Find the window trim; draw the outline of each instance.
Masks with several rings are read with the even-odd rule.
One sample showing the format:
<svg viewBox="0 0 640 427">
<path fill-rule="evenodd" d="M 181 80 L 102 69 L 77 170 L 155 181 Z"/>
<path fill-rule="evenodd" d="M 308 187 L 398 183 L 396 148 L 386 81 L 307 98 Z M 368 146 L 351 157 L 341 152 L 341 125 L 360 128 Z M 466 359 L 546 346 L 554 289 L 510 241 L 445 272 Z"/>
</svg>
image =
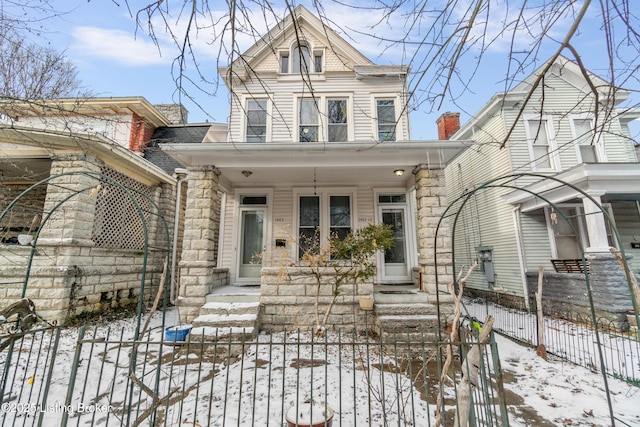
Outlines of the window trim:
<svg viewBox="0 0 640 427">
<path fill-rule="evenodd" d="M 524 123 L 526 139 L 529 155 L 529 159 L 532 171 L 549 172 L 553 172 L 561 170 L 561 165 L 557 145 L 552 116 L 545 114 L 531 114 L 524 116 Z M 536 163 L 536 157 L 534 151 L 534 135 L 531 134 L 530 122 L 544 122 L 544 130 L 545 128 L 548 144 L 548 155 L 550 167 L 538 167 Z"/>
<path fill-rule="evenodd" d="M 575 125 L 575 120 L 590 120 L 591 122 L 592 131 L 594 134 L 594 144 L 596 160 L 599 163 L 607 161 L 605 148 L 603 142 L 602 134 L 597 132 L 597 130 L 593 128 L 595 123 L 595 119 L 593 113 L 580 113 L 578 114 L 572 114 L 569 116 L 570 122 L 571 134 L 575 144 L 577 163 L 579 164 L 584 162 L 581 151 L 580 146 L 584 144 L 578 144 L 578 137 Z"/>
<path fill-rule="evenodd" d="M 257 95 L 247 95 L 243 96 L 242 101 L 243 124 L 242 131 L 242 141 L 248 142 L 248 103 L 253 100 L 258 101 L 262 100 L 266 101 L 266 121 L 265 140 L 261 142 L 250 142 L 253 143 L 259 144 L 271 142 L 271 137 L 272 125 L 271 120 L 272 114 L 272 103 L 271 101 L 272 97 L 268 94 L 259 94 Z"/>
</svg>

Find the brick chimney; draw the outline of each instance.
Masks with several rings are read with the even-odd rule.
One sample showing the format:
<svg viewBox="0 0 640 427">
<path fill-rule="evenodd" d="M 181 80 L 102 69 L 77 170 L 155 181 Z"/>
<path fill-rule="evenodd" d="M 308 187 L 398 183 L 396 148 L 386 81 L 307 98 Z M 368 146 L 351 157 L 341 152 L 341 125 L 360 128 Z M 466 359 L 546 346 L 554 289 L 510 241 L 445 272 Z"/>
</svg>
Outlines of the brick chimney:
<svg viewBox="0 0 640 427">
<path fill-rule="evenodd" d="M 129 143 L 129 149 L 135 153 L 142 155 L 153 134 L 155 129 L 145 118 L 140 116 L 135 113 L 132 113 L 132 119 Z"/>
<path fill-rule="evenodd" d="M 446 112 L 439 117 L 436 121 L 438 129 L 438 140 L 449 140 L 451 136 L 458 130 L 460 129 L 460 113 Z"/>
</svg>

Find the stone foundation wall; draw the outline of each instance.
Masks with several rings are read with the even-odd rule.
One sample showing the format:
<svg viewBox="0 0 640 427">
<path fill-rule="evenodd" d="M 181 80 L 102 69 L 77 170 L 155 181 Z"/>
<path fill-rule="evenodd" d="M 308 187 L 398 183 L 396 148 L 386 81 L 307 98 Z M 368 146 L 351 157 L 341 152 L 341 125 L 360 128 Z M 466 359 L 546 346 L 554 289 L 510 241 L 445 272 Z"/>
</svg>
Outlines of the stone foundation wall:
<svg viewBox="0 0 640 427">
<path fill-rule="evenodd" d="M 37 313 L 50 322 L 64 323 L 81 314 L 89 312 L 95 312 L 137 304 L 141 295 L 141 284 L 143 273 L 143 253 L 139 251 L 106 249 L 87 247 L 43 247 L 36 249 L 29 275 L 26 290 L 26 296 L 34 301 Z M 0 256 L 6 263 L 0 271 L 0 308 L 10 305 L 21 297 L 31 247 L 1 245 Z M 148 262 L 145 277 L 143 298 L 146 304 L 152 301 L 158 289 L 162 272 L 162 264 Z M 72 260 L 73 264 L 63 265 L 55 261 L 64 259 Z M 153 253 L 148 258 L 153 259 Z"/>
<path fill-rule="evenodd" d="M 262 268 L 260 321 L 261 329 L 275 331 L 279 330 L 310 329 L 314 328 L 316 324 L 316 298 L 321 322 L 328 307 L 333 297 L 332 277 L 328 272 L 318 294 L 318 287 L 315 279 L 307 268 L 289 268 L 287 276 L 283 274 L 280 268 Z M 353 285 L 341 285 L 338 297 L 329 314 L 326 325 L 328 329 L 350 329 L 364 327 L 366 319 L 372 323 L 373 317 L 370 311 L 368 317 L 365 311 L 360 310 L 358 303 L 358 295 L 373 295 L 373 283 L 359 284 L 355 290 Z"/>
<path fill-rule="evenodd" d="M 620 265 L 611 255 L 601 254 L 591 256 L 589 260 L 590 268 L 589 278 L 595 308 L 600 312 L 623 313 L 633 309 L 630 290 L 626 278 Z M 543 279 L 543 296 L 546 306 L 553 306 L 555 311 L 563 310 L 568 306 L 573 306 L 573 311 L 587 311 L 578 309 L 578 307 L 590 307 L 586 283 L 584 274 L 544 272 Z M 534 298 L 537 288 L 538 272 L 527 272 L 527 283 L 530 298 Z"/>
</svg>

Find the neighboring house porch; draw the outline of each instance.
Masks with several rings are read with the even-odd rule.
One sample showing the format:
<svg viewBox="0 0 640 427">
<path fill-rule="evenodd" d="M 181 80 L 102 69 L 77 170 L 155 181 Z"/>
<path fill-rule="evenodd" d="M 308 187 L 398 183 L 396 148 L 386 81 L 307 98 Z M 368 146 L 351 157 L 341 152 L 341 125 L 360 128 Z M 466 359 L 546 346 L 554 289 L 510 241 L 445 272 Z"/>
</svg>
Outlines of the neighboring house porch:
<svg viewBox="0 0 640 427">
<path fill-rule="evenodd" d="M 562 182 L 549 179 L 539 181 L 503 196 L 508 203 L 519 207 L 519 223 L 516 227 L 519 246 L 527 256 L 521 258 L 522 270 L 527 272 L 524 281 L 525 290 L 531 297 L 537 288 L 537 265 L 552 266 L 555 271 L 546 268 L 545 296 L 556 301 L 588 306 L 584 280 L 583 250 L 593 291 L 596 308 L 612 312 L 623 312 L 633 308 L 630 296 L 629 286 L 619 263 L 610 252 L 611 247 L 623 249 L 632 274 L 640 274 L 640 211 L 638 206 L 640 183 L 640 169 L 637 163 L 583 163 L 553 176 Z M 608 220 L 595 203 L 571 185 L 587 194 L 600 205 L 608 215 Z M 547 235 L 549 239 L 532 239 L 533 235 Z M 548 245 L 544 252 L 538 251 L 542 243 Z M 551 253 L 551 258 L 545 258 L 541 253 Z M 555 206 L 550 206 L 542 197 Z M 614 234 L 614 226 L 619 235 Z"/>
<path fill-rule="evenodd" d="M 81 314 L 116 309 L 153 299 L 162 275 L 170 237 L 165 230 L 155 204 L 163 207 L 164 218 L 171 225 L 173 215 L 175 179 L 129 150 L 100 135 L 74 134 L 4 125 L 0 130 L 0 172 L 0 214 L 19 196 L 13 208 L 7 211 L 0 223 L 0 256 L 3 260 L 0 270 L 0 309 L 24 297 L 32 299 L 39 315 L 48 321 L 66 322 Z M 140 217 L 136 204 L 143 211 L 144 220 Z M 127 187 L 135 202 L 122 189 Z M 145 230 L 149 238 L 145 247 Z"/>
</svg>

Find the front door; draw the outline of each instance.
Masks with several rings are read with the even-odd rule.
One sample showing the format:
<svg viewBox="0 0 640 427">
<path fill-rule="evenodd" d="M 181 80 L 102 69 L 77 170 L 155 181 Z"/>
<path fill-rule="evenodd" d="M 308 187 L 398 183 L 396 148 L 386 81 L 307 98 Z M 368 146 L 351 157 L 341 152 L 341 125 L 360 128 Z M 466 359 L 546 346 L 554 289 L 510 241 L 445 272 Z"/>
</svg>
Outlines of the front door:
<svg viewBox="0 0 640 427">
<path fill-rule="evenodd" d="M 265 208 L 242 208 L 240 214 L 239 259 L 239 279 L 248 279 L 259 278 L 262 265 L 261 255 L 264 249 L 264 238 L 265 226 L 264 222 L 265 216 Z"/>
<path fill-rule="evenodd" d="M 385 251 L 384 255 L 383 274 L 382 280 L 388 282 L 408 282 L 411 278 L 409 272 L 408 259 L 406 206 L 399 206 L 393 207 L 389 206 L 385 206 L 380 209 L 382 223 L 390 226 L 394 234 L 395 246 Z"/>
</svg>

